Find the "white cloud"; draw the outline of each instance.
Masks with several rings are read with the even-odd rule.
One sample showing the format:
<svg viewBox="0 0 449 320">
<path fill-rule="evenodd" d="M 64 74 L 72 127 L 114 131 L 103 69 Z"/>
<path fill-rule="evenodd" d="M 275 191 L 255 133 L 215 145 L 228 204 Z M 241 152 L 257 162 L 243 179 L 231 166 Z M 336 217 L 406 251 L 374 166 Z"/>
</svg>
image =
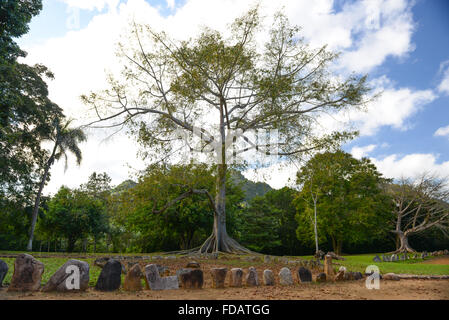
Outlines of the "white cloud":
<svg viewBox="0 0 449 320">
<path fill-rule="evenodd" d="M 430 90 L 420 90 L 414 91 L 408 88 L 395 89 L 391 88 L 383 91 L 379 99 L 369 104 L 367 108 L 367 112 L 352 112 L 350 116 L 351 120 L 355 122 L 360 129 L 361 135 L 374 135 L 378 129 L 384 126 L 390 126 L 396 129 L 405 130 L 409 127 L 410 123 L 407 123 L 407 119 L 417 113 L 422 107 L 436 99 L 437 96 Z"/>
<path fill-rule="evenodd" d="M 415 154 L 409 154 L 402 157 L 396 154 L 390 155 L 382 159 L 371 158 L 372 162 L 376 165 L 379 171 L 384 174 L 385 177 L 398 179 L 403 177 L 408 178 L 414 178 L 425 172 L 431 172 L 443 177 L 449 176 L 449 161 L 437 163 L 438 156 L 433 154 L 421 154 L 417 153 Z"/>
<path fill-rule="evenodd" d="M 440 72 L 444 73 L 443 74 L 443 78 L 438 87 L 438 90 L 442 93 L 449 95 L 449 60 L 448 60 L 440 64 Z"/>
<path fill-rule="evenodd" d="M 355 2 L 353 11 L 344 18 L 353 20 L 352 12 L 357 12 L 357 24 L 353 28 L 353 32 L 357 33 L 360 38 L 355 47 L 343 53 L 341 60 L 341 66 L 348 70 L 365 73 L 382 64 L 388 56 L 398 57 L 402 57 L 414 50 L 414 46 L 411 41 L 411 39 L 414 29 L 414 25 L 411 10 L 411 5 L 409 1 L 401 0 L 364 0 L 366 1 Z"/>
<path fill-rule="evenodd" d="M 296 188 L 296 174 L 299 169 L 299 167 L 290 162 L 280 163 L 274 164 L 268 167 L 256 169 L 249 169 L 243 172 L 243 175 L 248 179 L 257 182 L 264 182 L 268 184 L 275 189 L 279 189 L 285 186 L 288 186 L 292 188 Z"/>
<path fill-rule="evenodd" d="M 372 136 L 376 134 L 381 127 L 391 127 L 398 130 L 408 130 L 413 124 L 409 122 L 410 118 L 421 110 L 427 105 L 436 99 L 437 95 L 431 90 L 415 90 L 408 88 L 395 88 L 393 83 L 384 76 L 373 80 L 369 85 L 374 88 L 374 94 L 380 93 L 380 96 L 369 102 L 363 110 L 353 109 L 349 111 L 344 111 L 331 115 L 323 115 L 321 119 L 321 125 L 320 130 L 327 132 L 337 130 L 344 128 L 356 129 L 360 131 L 360 136 Z"/>
<path fill-rule="evenodd" d="M 371 144 L 363 147 L 360 147 L 356 146 L 352 148 L 350 153 L 356 158 L 359 159 L 365 157 L 377 147 L 375 144 Z"/>
<path fill-rule="evenodd" d="M 449 177 L 449 161 L 438 163 L 438 155 L 432 154 L 424 154 L 417 153 L 404 155 L 392 154 L 380 159 L 371 157 L 370 159 L 384 177 L 396 179 L 405 178 L 415 178 L 425 172 L 433 173 L 441 177 Z M 300 167 L 294 165 L 290 163 L 283 163 L 281 164 L 276 164 L 266 168 L 255 170 L 250 169 L 244 172 L 245 177 L 254 181 L 260 181 L 268 183 L 272 187 L 277 189 L 285 186 L 296 187 L 295 180 L 296 174 Z M 357 150 L 352 149 L 351 152 L 355 158 L 357 155 Z M 374 149 L 371 144 L 365 149 Z"/>
<path fill-rule="evenodd" d="M 26 49 L 29 53 L 26 61 L 30 63 L 40 62 L 46 65 L 55 73 L 56 79 L 49 83 L 50 98 L 64 108 L 68 116 L 78 119 L 78 123 L 87 123 L 86 108 L 79 102 L 79 95 L 105 88 L 105 71 L 117 72 L 120 67 L 115 56 L 115 44 L 126 29 L 131 18 L 149 24 L 154 28 L 163 29 L 176 38 L 185 39 L 196 34 L 200 25 L 205 25 L 223 32 L 229 32 L 228 24 L 254 4 L 253 0 L 187 0 L 182 6 L 178 5 L 172 15 L 163 18 L 156 7 L 143 0 L 129 0 L 119 4 L 119 0 L 61 0 L 72 8 L 100 11 L 85 28 L 69 32 L 63 37 L 50 39 Z M 302 26 L 302 34 L 312 47 L 328 44 L 330 49 L 342 51 L 340 70 L 345 73 L 349 71 L 365 72 L 377 67 L 389 56 L 402 57 L 412 50 L 411 37 L 413 30 L 413 21 L 410 9 L 410 0 L 370 0 L 350 2 L 338 13 L 333 10 L 333 0 L 306 1 L 261 1 L 261 15 L 269 17 L 277 10 L 283 7 L 291 22 Z M 46 190 L 54 192 L 61 183 L 69 181 L 78 184 L 84 181 L 93 170 L 109 171 L 117 184 L 129 174 L 122 166 L 127 162 L 139 164 L 134 153 L 136 149 L 124 135 L 117 135 L 115 143 L 101 144 L 100 132 L 94 132 L 83 149 L 85 160 L 79 169 L 72 165 L 64 176 L 61 163 L 54 167 L 51 183 Z M 373 134 L 380 126 L 406 127 L 406 119 L 418 111 L 420 107 L 434 99 L 434 94 L 428 90 L 416 91 L 406 88 L 396 89 L 388 88 L 380 101 L 372 104 L 367 113 L 354 113 L 349 116 L 362 128 L 362 134 Z M 274 184 L 279 186 L 293 171 L 288 169 L 284 175 L 277 175 Z M 165 0 L 169 8 L 175 8 L 175 0 Z"/>
<path fill-rule="evenodd" d="M 434 134 L 434 136 L 445 136 L 449 138 L 449 124 L 448 126 L 439 128 Z"/>
</svg>

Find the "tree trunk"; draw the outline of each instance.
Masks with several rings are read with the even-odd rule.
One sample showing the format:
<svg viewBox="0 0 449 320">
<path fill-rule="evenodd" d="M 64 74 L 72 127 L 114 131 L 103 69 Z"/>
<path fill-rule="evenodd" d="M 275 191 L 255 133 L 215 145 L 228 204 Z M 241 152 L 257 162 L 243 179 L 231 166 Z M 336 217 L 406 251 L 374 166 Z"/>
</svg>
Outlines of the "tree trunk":
<svg viewBox="0 0 449 320">
<path fill-rule="evenodd" d="M 226 229 L 226 176 L 227 170 L 226 147 L 226 131 L 224 121 L 224 106 L 225 102 L 221 100 L 220 111 L 220 136 L 221 146 L 220 150 L 216 150 L 217 154 L 217 167 L 216 190 L 213 231 L 211 235 L 198 250 L 202 253 L 207 252 L 246 253 L 250 253 L 251 251 L 237 243 L 238 242 L 228 236 Z"/>
<path fill-rule="evenodd" d="M 199 251 L 202 253 L 211 252 L 243 253 L 251 253 L 249 249 L 245 248 L 239 244 L 227 234 L 226 225 L 226 213 L 225 209 L 226 195 L 225 181 L 226 183 L 226 165 L 218 164 L 217 187 L 217 192 L 215 202 L 216 209 L 214 215 L 213 231 L 210 237 L 204 242 Z"/>
<path fill-rule="evenodd" d="M 55 143 L 52 153 L 46 165 L 43 176 L 40 182 L 39 189 L 36 197 L 34 206 L 32 214 L 32 218 L 30 234 L 29 241 L 27 247 L 27 251 L 32 251 L 32 244 L 34 235 L 35 227 L 37 219 L 39 207 L 41 195 L 51 166 L 52 165 L 54 160 L 54 156 L 56 152 L 57 147 L 57 143 Z"/>
<path fill-rule="evenodd" d="M 340 256 L 342 253 L 342 247 L 343 241 L 341 240 L 337 240 L 337 247 L 336 254 Z"/>
<path fill-rule="evenodd" d="M 313 198 L 314 204 L 314 224 L 315 242 L 316 249 L 315 253 L 318 254 L 319 249 L 318 242 L 317 225 L 317 206 L 316 208 L 317 202 L 317 198 L 315 197 Z"/>
<path fill-rule="evenodd" d="M 412 248 L 410 246 L 408 240 L 408 234 L 401 231 L 397 232 L 398 235 L 400 240 L 400 245 L 399 249 L 396 250 L 395 253 L 401 253 L 399 252 L 406 253 L 412 253 L 417 252 Z"/>
<path fill-rule="evenodd" d="M 68 241 L 68 246 L 67 251 L 69 252 L 73 252 L 76 240 L 72 238 L 69 238 Z"/>
</svg>

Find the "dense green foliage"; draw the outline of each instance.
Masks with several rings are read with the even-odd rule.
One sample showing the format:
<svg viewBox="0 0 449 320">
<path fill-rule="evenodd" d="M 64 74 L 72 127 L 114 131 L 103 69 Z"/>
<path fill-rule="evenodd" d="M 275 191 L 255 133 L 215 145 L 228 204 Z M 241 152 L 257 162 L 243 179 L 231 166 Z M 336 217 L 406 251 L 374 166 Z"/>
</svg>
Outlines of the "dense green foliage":
<svg viewBox="0 0 449 320">
<path fill-rule="evenodd" d="M 40 0 L 15 1 L 0 1 L 0 150 L 0 208 L 18 204 L 29 204 L 33 201 L 37 183 L 42 175 L 41 171 L 47 155 L 46 151 L 40 147 L 42 139 L 47 136 L 52 127 L 52 122 L 55 118 L 63 116 L 60 108 L 49 100 L 47 85 L 42 77 L 52 79 L 53 75 L 44 65 L 29 66 L 16 60 L 20 57 L 25 57 L 26 53 L 20 49 L 13 39 L 22 35 L 28 31 L 28 24 L 33 16 L 41 10 L 42 4 Z"/>
<path fill-rule="evenodd" d="M 190 165 L 180 166 L 154 165 L 147 168 L 140 178 L 136 186 L 121 192 L 112 198 L 114 216 L 113 223 L 122 226 L 123 234 L 127 236 L 126 248 L 122 243 L 121 250 L 151 251 L 184 249 L 196 247 L 202 243 L 208 236 L 213 222 L 213 211 L 210 200 L 206 195 L 198 194 L 192 194 L 178 201 L 176 199 L 192 189 L 207 189 L 213 197 L 215 192 L 213 168 L 203 165 Z M 232 228 L 234 214 L 242 200 L 244 195 L 238 186 L 228 184 L 227 209 L 227 217 Z M 172 200 L 174 205 L 167 206 Z"/>
<path fill-rule="evenodd" d="M 340 254 L 344 242 L 352 244 L 363 242 L 367 239 L 377 239 L 385 237 L 388 230 L 386 223 L 389 217 L 390 202 L 382 188 L 387 182 L 368 159 L 364 158 L 360 160 L 354 158 L 349 154 L 341 151 L 317 154 L 303 166 L 298 174 L 298 183 L 303 187 L 295 202 L 298 210 L 296 218 L 298 222 L 297 236 L 304 243 L 310 242 L 314 237 L 313 225 L 314 205 L 311 200 L 312 194 L 317 196 L 317 225 L 319 242 L 330 240 L 334 251 Z"/>
<path fill-rule="evenodd" d="M 90 234 L 97 236 L 102 230 L 102 228 L 105 224 L 105 217 L 104 212 L 105 208 L 99 200 L 92 197 L 87 193 L 79 190 L 71 190 L 63 186 L 48 204 L 48 210 L 46 211 L 45 218 L 40 221 L 40 228 L 48 234 L 54 237 L 65 238 L 67 241 L 67 251 L 71 253 L 74 249 L 76 241 L 84 238 Z"/>
<path fill-rule="evenodd" d="M 284 254 L 288 254 L 292 255 L 301 252 L 300 244 L 296 237 L 296 232 L 297 224 L 295 220 L 296 209 L 292 203 L 297 192 L 289 188 L 285 187 L 279 190 L 271 190 L 264 195 L 253 198 L 245 208 L 239 212 L 239 236 L 241 242 L 249 248 L 255 251 L 280 255 Z"/>
</svg>

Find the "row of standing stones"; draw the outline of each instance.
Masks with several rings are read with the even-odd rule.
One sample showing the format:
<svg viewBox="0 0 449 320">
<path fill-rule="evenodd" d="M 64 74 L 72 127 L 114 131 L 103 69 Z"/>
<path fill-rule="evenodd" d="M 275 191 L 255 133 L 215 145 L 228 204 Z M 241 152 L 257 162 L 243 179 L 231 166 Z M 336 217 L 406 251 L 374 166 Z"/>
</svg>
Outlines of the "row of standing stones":
<svg viewBox="0 0 449 320">
<path fill-rule="evenodd" d="M 449 255 L 449 250 L 445 249 L 445 250 L 436 251 L 429 253 L 425 251 L 420 254 L 416 253 L 412 255 L 406 254 L 408 253 L 398 254 L 387 255 L 383 254 L 380 258 L 377 254 L 373 259 L 374 262 L 388 262 L 405 261 L 411 259 L 424 259 L 430 256 L 436 257 L 438 256 Z"/>
<path fill-rule="evenodd" d="M 36 291 L 40 290 L 44 292 L 57 291 L 61 292 L 74 291 L 84 291 L 88 288 L 89 280 L 89 263 L 73 259 L 69 260 L 54 273 L 45 285 L 41 289 L 41 280 L 44 269 L 44 264 L 28 254 L 19 254 L 16 259 L 14 265 L 14 273 L 7 291 Z M 183 288 L 188 289 L 202 289 L 204 282 L 204 276 L 199 263 L 192 261 L 183 268 L 179 270 L 172 276 L 160 276 L 168 273 L 168 268 L 155 264 L 149 264 L 145 266 L 143 271 L 138 263 L 131 265 L 125 277 L 123 289 L 127 291 L 139 291 L 143 289 L 141 279 L 145 279 L 145 290 L 162 290 Z M 119 289 L 121 285 L 121 275 L 124 268 L 121 262 L 115 259 L 109 258 L 101 265 L 102 269 L 94 289 L 101 291 L 114 291 Z M 324 261 L 324 268 L 319 269 L 325 269 L 317 275 L 315 281 L 322 282 L 329 280 L 339 281 L 346 280 L 358 280 L 364 278 L 361 272 L 349 272 L 342 266 L 337 273 L 332 264 L 332 255 L 326 255 Z M 260 286 L 257 271 L 254 267 L 250 267 L 246 273 L 240 268 L 232 268 L 230 272 L 229 287 L 241 287 L 245 284 L 248 287 Z M 224 288 L 228 268 L 211 268 L 212 288 Z M 279 272 L 279 284 L 286 286 L 295 284 L 290 268 L 284 267 Z M 301 265 L 296 272 L 298 283 L 312 283 L 312 271 Z M 263 273 L 263 284 L 267 286 L 275 285 L 275 277 L 273 271 L 266 269 Z M 8 271 L 8 267 L 4 261 L 0 260 L 0 288 L 5 275 Z M 77 272 L 78 285 L 68 285 L 68 281 L 75 281 L 72 276 L 75 272 L 75 268 Z"/>
</svg>

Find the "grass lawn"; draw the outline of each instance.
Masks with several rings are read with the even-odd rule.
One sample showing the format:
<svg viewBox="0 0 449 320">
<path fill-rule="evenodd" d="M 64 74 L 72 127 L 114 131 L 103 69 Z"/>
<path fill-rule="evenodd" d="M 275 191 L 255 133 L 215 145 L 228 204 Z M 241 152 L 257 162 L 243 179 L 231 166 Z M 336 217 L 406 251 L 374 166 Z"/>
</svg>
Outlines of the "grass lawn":
<svg viewBox="0 0 449 320">
<path fill-rule="evenodd" d="M 375 265 L 379 267 L 381 274 L 388 273 L 398 273 L 424 275 L 449 275 L 449 265 L 442 265 L 422 263 L 423 259 L 412 259 L 404 261 L 390 262 L 373 262 L 373 257 L 377 254 L 365 254 L 361 255 L 353 255 L 343 256 L 347 259 L 344 261 L 335 261 L 335 262 L 344 266 L 349 270 L 354 271 L 359 271 L 363 273 L 368 265 Z M 426 261 L 434 258 L 431 257 L 424 260 Z"/>
<path fill-rule="evenodd" d="M 381 274 L 392 272 L 397 273 L 425 275 L 449 275 L 449 265 L 425 264 L 422 259 L 393 262 L 385 262 L 375 263 L 372 259 L 377 254 L 365 254 L 361 255 L 350 255 L 344 256 L 346 261 L 334 260 L 337 269 L 339 265 L 345 266 L 349 271 L 359 271 L 364 273 L 367 266 L 372 265 L 376 265 L 379 267 Z M 99 254 L 86 254 L 74 253 L 70 254 L 60 253 L 38 253 L 34 252 L 33 255 L 44 264 L 45 269 L 42 279 L 43 286 L 57 269 L 63 265 L 66 261 L 72 257 L 81 256 L 87 258 L 76 258 L 79 260 L 86 261 L 90 267 L 90 286 L 95 286 L 96 282 L 101 271 L 100 267 L 94 266 L 95 257 L 120 255 L 133 257 L 138 255 L 140 256 L 161 255 L 164 253 L 140 254 L 107 254 L 103 253 Z M 213 262 L 231 267 L 237 267 L 246 268 L 250 266 L 267 268 L 269 265 L 264 264 L 261 258 L 256 261 L 247 261 L 224 256 L 224 259 L 220 256 L 219 260 L 209 260 L 199 261 L 205 264 Z M 13 273 L 15 258 L 0 258 L 8 264 L 9 270 L 4 280 L 4 284 L 9 284 Z M 302 256 L 298 257 L 288 257 L 292 260 L 301 259 L 311 259 L 313 256 Z M 0 254 L 17 254 L 22 252 L 4 252 Z M 166 263 L 171 264 L 170 260 L 159 262 L 162 264 Z M 278 261 L 271 264 L 283 264 Z M 124 275 L 122 275 L 122 282 L 124 279 Z M 431 257 L 425 259 L 428 260 L 433 258 Z M 287 265 L 289 268 L 294 266 Z M 52 255 L 56 257 L 47 257 Z M 41 259 L 40 255 L 44 256 Z"/>
</svg>

